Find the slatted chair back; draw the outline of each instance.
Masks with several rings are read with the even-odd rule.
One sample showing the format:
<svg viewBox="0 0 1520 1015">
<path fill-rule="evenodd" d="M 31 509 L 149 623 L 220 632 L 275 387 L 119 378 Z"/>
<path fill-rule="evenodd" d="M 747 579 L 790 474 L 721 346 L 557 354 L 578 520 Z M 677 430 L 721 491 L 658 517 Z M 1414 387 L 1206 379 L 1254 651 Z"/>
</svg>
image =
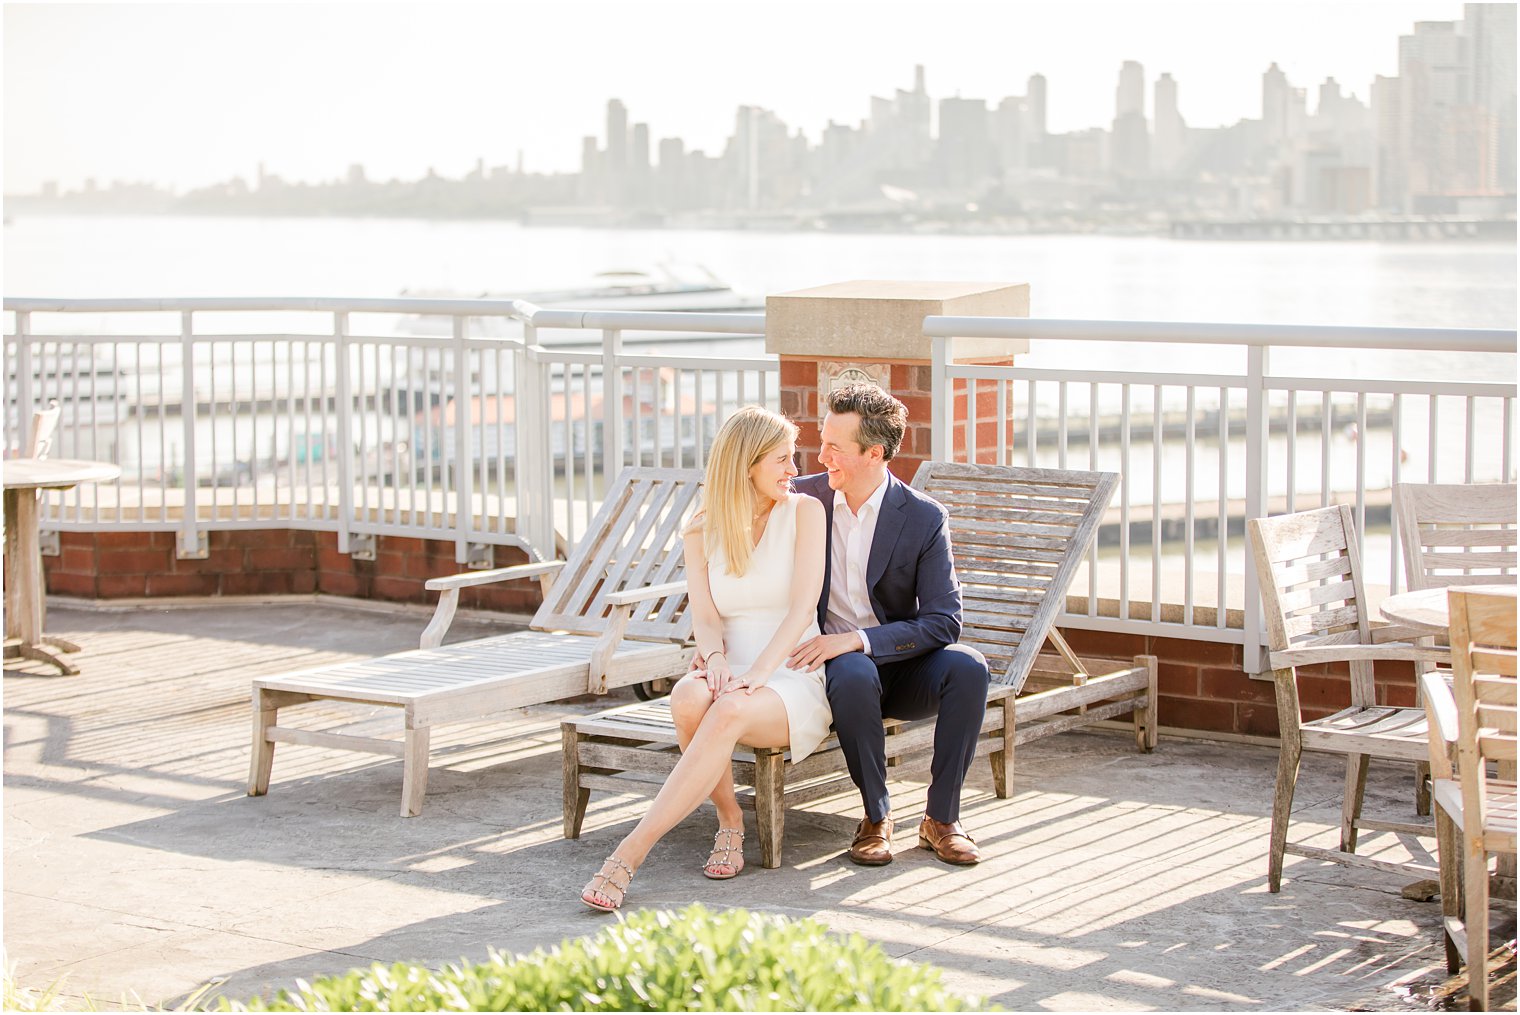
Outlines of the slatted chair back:
<svg viewBox="0 0 1520 1015">
<path fill-rule="evenodd" d="M 1457 757 L 1462 790 L 1464 815 L 1476 815 L 1476 820 L 1463 826 L 1482 830 L 1485 825 L 1487 760 L 1516 763 L 1517 691 L 1516 613 L 1514 597 L 1453 590 L 1449 594 L 1450 635 L 1453 652 L 1453 695 L 1456 701 L 1458 726 Z"/>
<path fill-rule="evenodd" d="M 610 594 L 684 579 L 681 533 L 692 512 L 703 476 L 701 470 L 637 467 L 625 469 L 612 485 L 596 515 L 544 599 L 530 626 L 536 629 L 599 635 L 607 628 L 611 609 L 606 598 Z M 649 641 L 686 641 L 692 624 L 684 591 L 640 605 L 626 628 L 624 637 Z"/>
<path fill-rule="evenodd" d="M 1272 652 L 1294 649 L 1371 644 L 1360 557 L 1350 506 L 1336 505 L 1315 510 L 1251 520 L 1249 525 L 1267 628 L 1267 648 Z M 1356 706 L 1376 705 L 1371 661 L 1351 660 L 1351 703 Z"/>
<path fill-rule="evenodd" d="M 53 440 L 60 418 L 61 410 L 56 400 L 51 400 L 47 408 L 36 411 L 33 415 L 31 432 L 26 457 L 37 458 L 47 458 L 51 451 Z"/>
<path fill-rule="evenodd" d="M 1399 484 L 1394 487 L 1394 505 L 1399 527 L 1408 587 L 1412 590 L 1516 581 L 1517 565 L 1517 509 L 1515 484 Z"/>
<path fill-rule="evenodd" d="M 935 462 L 925 462 L 919 469 L 911 485 L 941 503 L 949 511 L 951 542 L 963 597 L 963 625 L 960 643 L 979 649 L 987 658 L 994 682 L 1021 690 L 1056 619 L 1065 608 L 1066 592 L 1097 532 L 1103 514 L 1119 482 L 1118 474 Z"/>
</svg>

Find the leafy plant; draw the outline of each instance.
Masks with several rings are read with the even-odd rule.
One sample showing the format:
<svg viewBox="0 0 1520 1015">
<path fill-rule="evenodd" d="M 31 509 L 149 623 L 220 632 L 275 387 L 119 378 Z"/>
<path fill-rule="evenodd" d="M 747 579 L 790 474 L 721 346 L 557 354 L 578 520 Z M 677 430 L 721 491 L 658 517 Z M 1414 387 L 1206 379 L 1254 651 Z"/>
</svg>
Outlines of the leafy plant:
<svg viewBox="0 0 1520 1015">
<path fill-rule="evenodd" d="M 246 1010 L 424 1011 L 431 1010 L 527 1011 L 986 1011 L 986 1004 L 952 995 L 942 985 L 938 968 L 895 960 L 859 935 L 837 936 L 812 919 L 794 920 L 737 909 L 716 914 L 697 904 L 677 912 L 644 910 L 589 938 L 563 941 L 558 947 L 511 959 L 495 952 L 482 964 L 460 963 L 436 971 L 403 963 L 358 970 L 308 983 L 298 980 L 295 992 L 281 991 L 272 1001 L 252 1000 Z"/>
</svg>

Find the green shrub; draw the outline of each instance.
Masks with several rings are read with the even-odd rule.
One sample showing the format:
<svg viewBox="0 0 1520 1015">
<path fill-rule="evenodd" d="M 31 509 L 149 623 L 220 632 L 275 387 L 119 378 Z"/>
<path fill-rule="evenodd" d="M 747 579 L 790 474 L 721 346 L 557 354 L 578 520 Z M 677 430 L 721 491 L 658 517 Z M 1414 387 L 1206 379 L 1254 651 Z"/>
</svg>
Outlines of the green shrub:
<svg viewBox="0 0 1520 1015">
<path fill-rule="evenodd" d="M 451 965 L 436 971 L 405 964 L 377 965 L 309 983 L 299 981 L 296 993 L 281 991 L 272 1002 L 250 1001 L 248 1010 L 424 1011 L 428 1010 L 545 1011 L 983 1011 L 987 1006 L 946 992 L 937 968 L 893 960 L 879 947 L 856 935 L 836 936 L 814 920 L 790 921 L 782 917 L 738 910 L 715 914 L 696 904 L 679 912 L 645 911 L 630 915 L 592 937 L 562 942 L 557 948 L 512 959 L 493 952 L 485 963 Z"/>
</svg>

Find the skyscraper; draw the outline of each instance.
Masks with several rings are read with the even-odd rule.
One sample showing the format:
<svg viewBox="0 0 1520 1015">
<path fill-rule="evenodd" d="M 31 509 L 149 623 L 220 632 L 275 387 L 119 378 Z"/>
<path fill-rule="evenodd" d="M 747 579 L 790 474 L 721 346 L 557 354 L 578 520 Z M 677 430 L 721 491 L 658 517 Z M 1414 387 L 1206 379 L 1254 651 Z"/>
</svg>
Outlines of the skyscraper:
<svg viewBox="0 0 1520 1015">
<path fill-rule="evenodd" d="M 628 135 L 628 121 L 626 108 L 620 100 L 613 98 L 608 101 L 606 119 L 606 152 L 608 165 L 616 172 L 620 172 L 625 168 L 627 161 Z"/>
<path fill-rule="evenodd" d="M 1262 120 L 1264 136 L 1269 145 L 1277 145 L 1288 137 L 1290 95 L 1290 88 L 1284 73 L 1274 61 L 1262 77 Z"/>
<path fill-rule="evenodd" d="M 1122 64 L 1119 81 L 1116 91 L 1116 120 L 1130 113 L 1137 113 L 1143 118 L 1145 113 L 1144 90 L 1145 83 L 1143 66 L 1135 61 L 1126 61 Z"/>
<path fill-rule="evenodd" d="M 1026 134 L 1033 143 L 1042 142 L 1047 132 L 1047 80 L 1042 74 L 1034 74 L 1028 80 L 1025 105 L 1028 118 Z"/>
<path fill-rule="evenodd" d="M 646 205 L 652 198 L 650 163 L 650 139 L 649 128 L 646 123 L 638 123 L 633 126 L 631 134 L 631 145 L 626 188 L 624 196 L 627 203 L 637 206 Z"/>
<path fill-rule="evenodd" d="M 1122 66 L 1116 93 L 1116 112 L 1113 124 L 1112 153 L 1112 169 L 1121 176 L 1143 176 L 1150 171 L 1149 127 L 1145 115 L 1144 90 L 1144 73 L 1142 65 L 1134 61 L 1125 61 Z"/>
<path fill-rule="evenodd" d="M 621 204 L 625 192 L 628 155 L 628 131 L 626 106 L 616 98 L 608 100 L 606 119 L 606 147 L 601 162 L 602 199 L 613 205 Z"/>
<path fill-rule="evenodd" d="M 1472 102 L 1482 113 L 1486 151 L 1480 178 L 1480 190 L 1487 193 L 1514 193 L 1516 189 L 1516 5 L 1508 3 L 1464 4 L 1463 32 L 1470 40 L 1469 52 L 1472 68 Z"/>
<path fill-rule="evenodd" d="M 939 128 L 938 151 L 941 180 L 948 187 L 976 186 L 991 175 L 994 162 L 989 113 L 985 100 L 955 97 L 941 100 L 939 106 Z"/>
<path fill-rule="evenodd" d="M 1176 82 L 1169 73 L 1163 73 L 1156 81 L 1153 94 L 1154 128 L 1151 152 L 1151 163 L 1154 170 L 1162 175 L 1174 173 L 1180 168 L 1186 145 L 1186 126 L 1180 114 L 1177 101 L 1178 91 Z"/>
</svg>

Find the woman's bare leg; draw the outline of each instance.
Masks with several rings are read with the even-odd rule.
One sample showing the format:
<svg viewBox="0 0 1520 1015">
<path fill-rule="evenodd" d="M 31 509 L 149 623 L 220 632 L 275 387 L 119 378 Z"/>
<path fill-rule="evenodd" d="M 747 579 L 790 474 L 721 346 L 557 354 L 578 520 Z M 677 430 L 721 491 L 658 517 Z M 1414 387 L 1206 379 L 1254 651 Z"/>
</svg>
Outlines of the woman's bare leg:
<svg viewBox="0 0 1520 1015">
<path fill-rule="evenodd" d="M 712 791 L 724 768 L 730 767 L 733 749 L 740 740 L 754 747 L 785 747 L 789 742 L 789 729 L 784 703 L 775 691 L 762 687 L 747 695 L 743 691 L 724 695 L 708 708 L 682 756 L 641 821 L 613 853 L 635 871 L 640 866 L 655 842 L 694 810 Z M 603 892 L 588 885 L 582 896 L 612 902 Z"/>
<path fill-rule="evenodd" d="M 705 679 L 700 676 L 689 676 L 681 679 L 671 691 L 671 713 L 681 751 L 685 752 L 713 701 Z M 743 812 L 737 800 L 731 765 L 720 773 L 709 797 L 716 807 L 719 828 L 743 829 Z"/>
</svg>

